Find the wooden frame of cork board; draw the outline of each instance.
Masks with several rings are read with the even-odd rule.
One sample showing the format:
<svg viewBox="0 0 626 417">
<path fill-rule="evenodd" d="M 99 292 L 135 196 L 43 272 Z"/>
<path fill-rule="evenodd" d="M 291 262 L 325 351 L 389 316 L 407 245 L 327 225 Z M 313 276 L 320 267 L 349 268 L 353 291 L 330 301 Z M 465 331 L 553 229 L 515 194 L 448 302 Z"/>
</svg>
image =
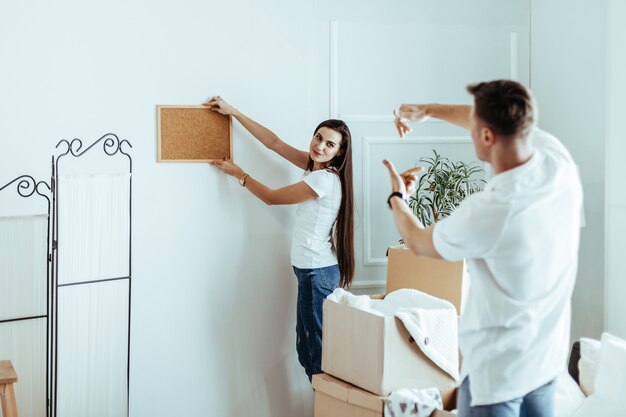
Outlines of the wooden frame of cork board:
<svg viewBox="0 0 626 417">
<path fill-rule="evenodd" d="M 205 106 L 197 106 L 157 105 L 158 119 L 158 162 L 207 162 L 215 160 L 233 160 L 232 143 L 232 116 L 225 116 L 211 110 Z"/>
</svg>

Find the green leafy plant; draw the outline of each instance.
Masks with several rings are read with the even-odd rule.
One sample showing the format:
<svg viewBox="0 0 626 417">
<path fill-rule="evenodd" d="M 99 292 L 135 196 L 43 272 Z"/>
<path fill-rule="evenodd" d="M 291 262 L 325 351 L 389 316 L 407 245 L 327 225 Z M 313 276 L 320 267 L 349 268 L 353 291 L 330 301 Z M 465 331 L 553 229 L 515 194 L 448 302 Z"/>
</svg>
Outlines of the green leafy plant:
<svg viewBox="0 0 626 417">
<path fill-rule="evenodd" d="M 483 178 L 485 173 L 484 169 L 475 162 L 468 163 L 462 162 L 454 162 L 433 150 L 434 156 L 421 158 L 417 164 L 425 167 L 425 173 L 419 178 L 415 194 L 410 197 L 409 204 L 414 213 L 424 226 L 428 226 L 450 215 L 463 200 L 470 195 L 481 190 L 486 182 Z"/>
</svg>

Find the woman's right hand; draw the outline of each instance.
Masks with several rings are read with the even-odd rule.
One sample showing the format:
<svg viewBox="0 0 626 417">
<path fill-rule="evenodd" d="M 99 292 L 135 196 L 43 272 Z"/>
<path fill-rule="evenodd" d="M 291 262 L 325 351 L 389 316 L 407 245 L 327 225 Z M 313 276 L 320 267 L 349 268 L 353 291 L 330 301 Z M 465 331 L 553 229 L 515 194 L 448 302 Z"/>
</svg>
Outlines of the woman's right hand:
<svg viewBox="0 0 626 417">
<path fill-rule="evenodd" d="M 206 102 L 202 104 L 208 107 L 212 110 L 217 112 L 223 115 L 231 115 L 235 116 L 239 113 L 235 108 L 226 102 L 219 96 L 213 96 Z"/>
<path fill-rule="evenodd" d="M 242 178 L 246 173 L 239 166 L 235 164 L 231 161 L 225 160 L 215 160 L 208 163 L 213 166 L 214 166 L 229 175 L 234 177 L 238 179 Z"/>
</svg>

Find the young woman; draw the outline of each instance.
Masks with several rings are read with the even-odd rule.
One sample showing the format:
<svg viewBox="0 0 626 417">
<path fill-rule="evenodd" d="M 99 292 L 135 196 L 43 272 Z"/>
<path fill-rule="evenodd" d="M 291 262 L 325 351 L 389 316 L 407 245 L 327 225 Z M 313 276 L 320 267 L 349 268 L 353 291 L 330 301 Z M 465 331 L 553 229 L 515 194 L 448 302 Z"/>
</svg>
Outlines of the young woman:
<svg viewBox="0 0 626 417">
<path fill-rule="evenodd" d="M 297 183 L 273 190 L 256 180 L 237 165 L 229 161 L 218 161 L 211 164 L 238 179 L 240 184 L 268 205 L 281 204 L 298 204 L 291 250 L 291 261 L 298 283 L 296 345 L 299 360 L 310 380 L 314 374 L 321 373 L 322 333 L 322 305 L 325 298 L 339 286 L 346 287 L 350 285 L 354 274 L 352 162 L 351 153 L 351 134 L 344 121 L 331 119 L 320 123 L 315 130 L 308 151 L 302 151 L 290 146 L 268 129 L 244 115 L 217 95 L 204 104 L 214 111 L 235 117 L 249 132 L 265 146 L 305 171 L 303 179 Z"/>
</svg>

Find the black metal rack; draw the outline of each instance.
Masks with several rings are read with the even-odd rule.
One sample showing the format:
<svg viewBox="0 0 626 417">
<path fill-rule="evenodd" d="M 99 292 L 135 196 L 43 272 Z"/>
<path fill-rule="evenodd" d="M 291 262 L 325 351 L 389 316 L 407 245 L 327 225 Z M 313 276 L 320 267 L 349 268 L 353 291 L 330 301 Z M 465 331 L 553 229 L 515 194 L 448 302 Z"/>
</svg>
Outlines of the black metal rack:
<svg viewBox="0 0 626 417">
<path fill-rule="evenodd" d="M 15 188 L 18 195 L 24 198 L 28 198 L 36 194 L 46 200 L 47 204 L 47 230 L 46 253 L 46 314 L 33 316 L 16 317 L 0 320 L 0 325 L 18 321 L 46 319 L 46 397 L 50 399 L 50 352 L 51 312 L 50 298 L 51 282 L 51 235 L 50 231 L 51 223 L 51 202 L 50 197 L 52 193 L 51 186 L 44 181 L 38 181 L 29 175 L 21 175 L 11 181 L 0 187 L 0 193 L 4 190 L 9 189 L 11 185 L 15 184 Z M 47 404 L 44 405 L 48 411 Z"/>
<path fill-rule="evenodd" d="M 57 417 L 58 357 L 58 320 L 59 306 L 58 302 L 59 288 L 70 285 L 89 285 L 102 282 L 124 280 L 128 280 L 128 311 L 126 361 L 126 415 L 129 411 L 128 406 L 130 374 L 130 327 L 131 323 L 132 253 L 132 159 L 126 148 L 133 148 L 130 142 L 112 133 L 107 133 L 84 149 L 81 139 L 62 140 L 57 143 L 56 148 L 60 153 L 52 157 L 50 185 L 44 181 L 38 181 L 30 175 L 21 175 L 0 187 L 0 193 L 14 185 L 19 196 L 27 198 L 36 194 L 46 199 L 47 203 L 46 298 L 46 315 L 15 317 L 0 320 L 0 324 L 26 320 L 46 319 L 46 416 Z M 71 158 L 79 158 L 91 150 L 96 149 L 98 144 L 102 145 L 101 149 L 106 157 L 126 157 L 128 162 L 129 186 L 129 195 L 128 276 L 59 284 L 59 189 L 60 183 L 59 178 L 61 162 Z"/>
<path fill-rule="evenodd" d="M 89 285 L 109 281 L 128 280 L 127 366 L 126 379 L 127 401 L 126 407 L 128 416 L 128 405 L 130 370 L 130 327 L 131 321 L 132 255 L 132 157 L 122 149 L 124 145 L 133 148 L 128 140 L 122 140 L 112 132 L 104 135 L 83 150 L 83 142 L 77 138 L 70 141 L 64 139 L 57 143 L 56 150 L 65 145 L 65 150 L 52 159 L 52 193 L 53 197 L 52 212 L 52 249 L 51 264 L 53 292 L 51 296 L 51 307 L 54 327 L 52 331 L 53 337 L 50 345 L 51 351 L 51 369 L 50 416 L 57 417 L 58 349 L 58 294 L 59 288 L 70 285 Z M 59 177 L 61 159 L 68 157 L 79 158 L 97 146 L 101 142 L 103 152 L 107 157 L 124 156 L 128 159 L 129 187 L 129 233 L 128 276 L 84 281 L 65 284 L 59 284 L 58 280 L 59 252 L 59 203 L 58 199 L 60 182 Z"/>
</svg>

